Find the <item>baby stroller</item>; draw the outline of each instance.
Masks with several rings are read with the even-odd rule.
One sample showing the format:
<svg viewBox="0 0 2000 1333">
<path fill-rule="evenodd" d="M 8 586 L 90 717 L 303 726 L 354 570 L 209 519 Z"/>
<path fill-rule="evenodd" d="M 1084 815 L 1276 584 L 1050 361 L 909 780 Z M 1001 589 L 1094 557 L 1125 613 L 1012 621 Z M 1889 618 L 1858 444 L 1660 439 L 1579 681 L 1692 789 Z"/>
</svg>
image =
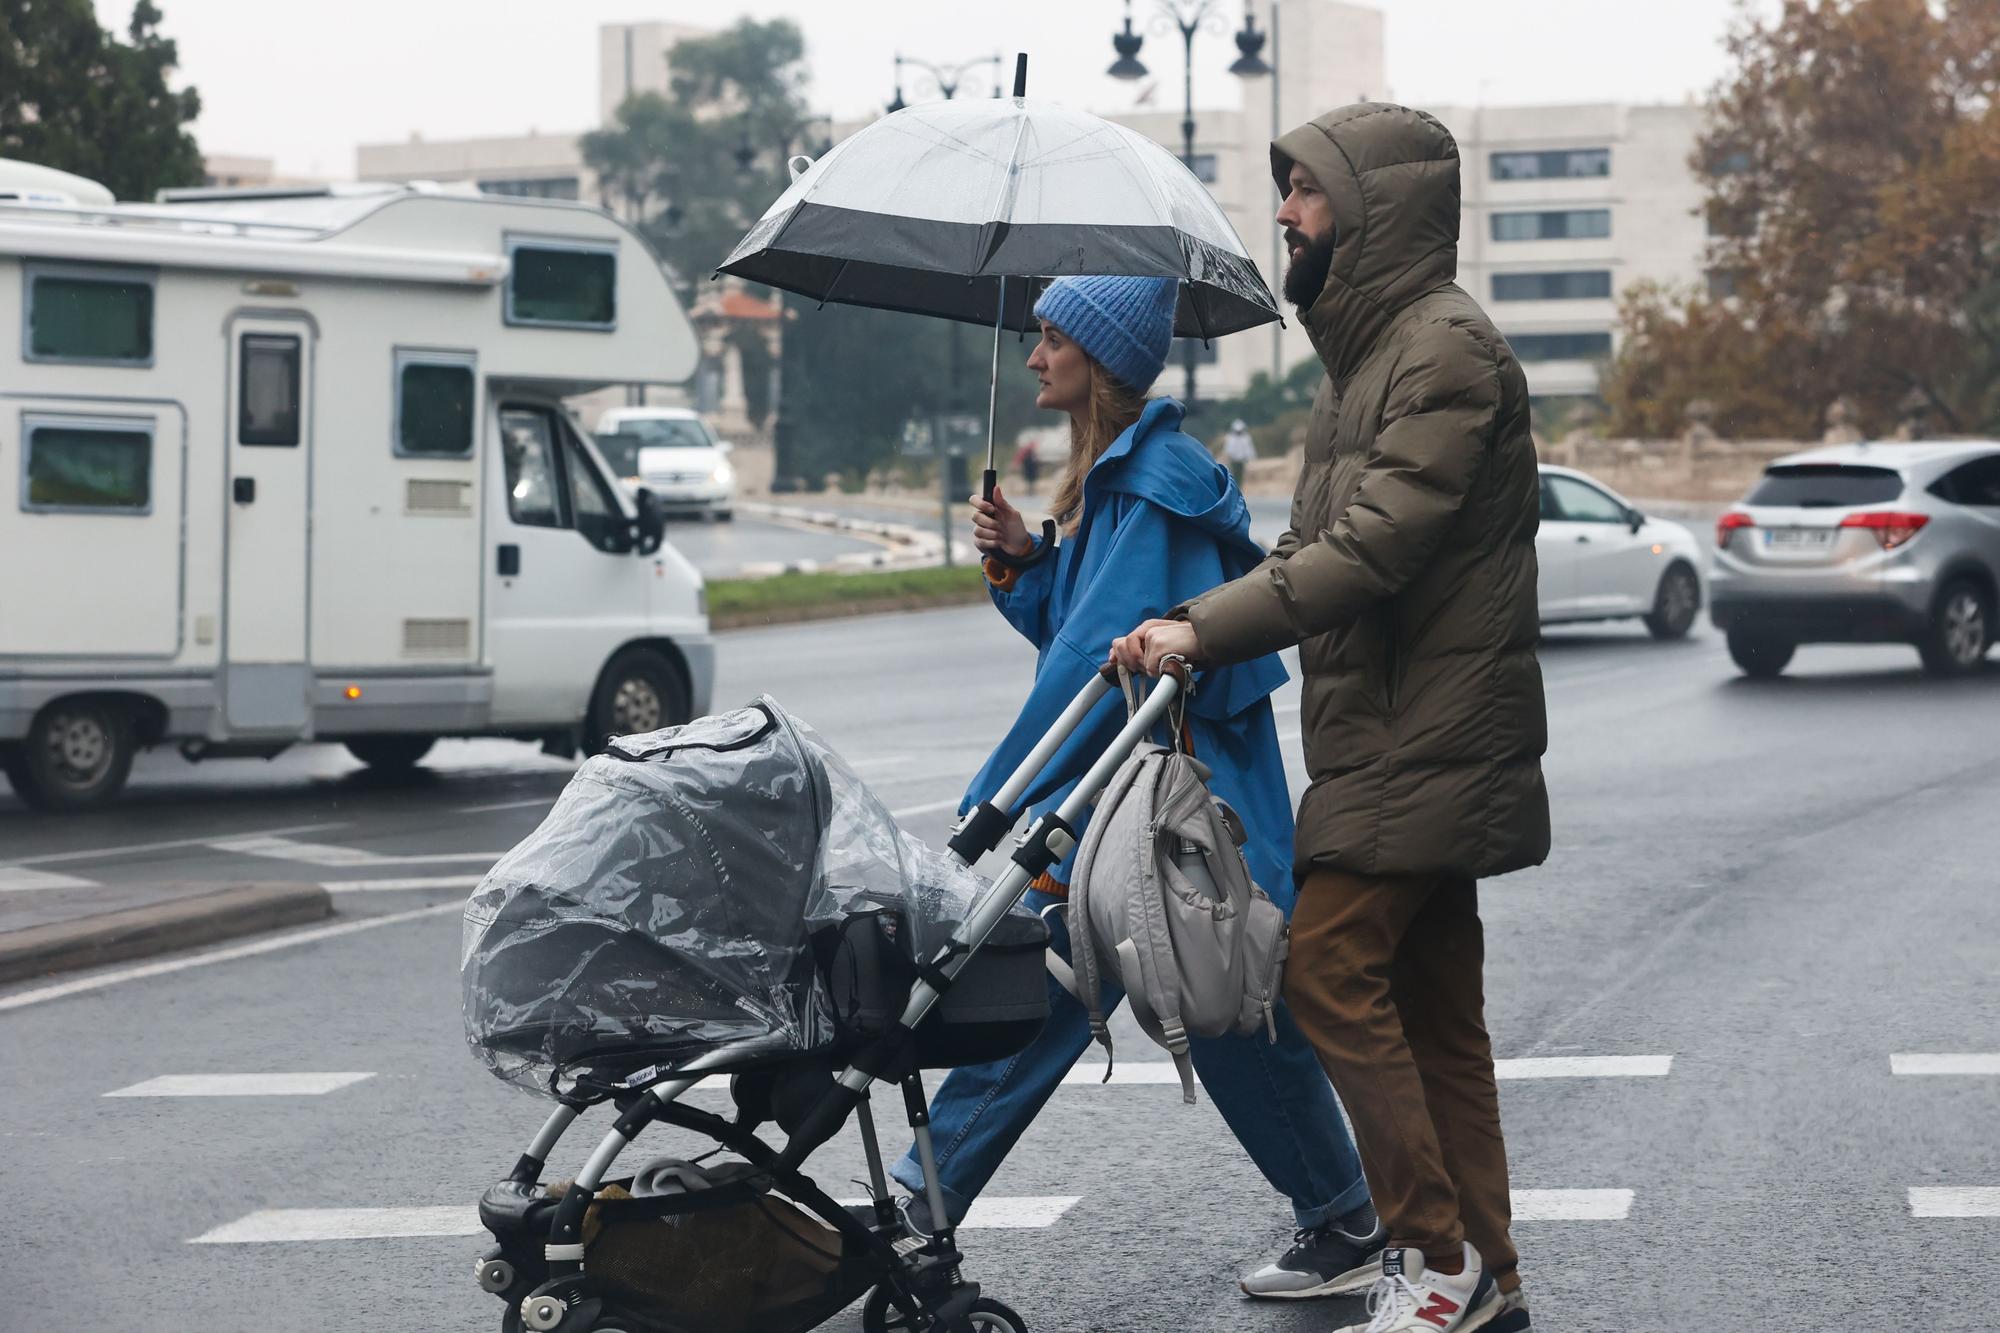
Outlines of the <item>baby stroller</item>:
<svg viewBox="0 0 2000 1333">
<path fill-rule="evenodd" d="M 961 820 L 944 856 L 903 834 L 879 802 L 817 734 L 770 699 L 678 728 L 620 739 L 581 768 L 540 828 L 490 871 L 466 907 L 462 974 L 468 1042 L 493 1073 L 558 1103 L 509 1174 L 481 1197 L 479 1217 L 496 1242 L 475 1265 L 478 1284 L 503 1302 L 502 1333 L 803 1333 L 863 1296 L 867 1333 L 1022 1333 L 1021 1317 L 965 1279 L 953 1228 L 920 1238 L 902 1228 L 884 1169 L 869 1099 L 876 1081 L 900 1084 L 933 1218 L 944 1219 L 921 1071 L 992 1060 L 1025 1048 L 1047 1019 L 1046 926 L 1017 904 L 1030 882 L 1075 847 L 1075 821 L 1188 682 L 1176 666 L 1063 803 L 1022 834 L 1006 871 L 990 886 L 967 868 L 1007 836 L 1026 788 L 1112 685 L 1109 673 L 1092 679 L 997 795 Z M 804 1174 L 805 1161 L 853 1117 L 867 1158 L 869 1202 L 844 1207 Z M 720 1165 L 664 1160 L 612 1179 L 619 1154 L 653 1122 L 698 1132 L 734 1158 Z M 543 1185 L 543 1166 L 565 1132 L 590 1108 L 609 1102 L 617 1116 L 573 1181 Z M 679 1100 L 701 1081 L 727 1076 L 734 1116 L 715 1115 Z M 777 1146 L 757 1132 L 770 1123 L 784 1136 Z"/>
</svg>

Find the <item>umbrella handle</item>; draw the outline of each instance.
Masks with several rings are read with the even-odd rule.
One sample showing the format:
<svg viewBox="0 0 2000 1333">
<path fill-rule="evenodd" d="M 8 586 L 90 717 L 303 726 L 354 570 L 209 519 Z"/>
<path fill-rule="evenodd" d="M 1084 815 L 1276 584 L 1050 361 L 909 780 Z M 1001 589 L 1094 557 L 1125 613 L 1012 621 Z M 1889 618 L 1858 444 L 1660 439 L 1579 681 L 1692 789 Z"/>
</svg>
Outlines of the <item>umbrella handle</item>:
<svg viewBox="0 0 2000 1333">
<path fill-rule="evenodd" d="M 982 497 L 987 503 L 991 503 L 997 486 L 998 473 L 994 468 L 984 469 L 982 480 Z"/>
</svg>

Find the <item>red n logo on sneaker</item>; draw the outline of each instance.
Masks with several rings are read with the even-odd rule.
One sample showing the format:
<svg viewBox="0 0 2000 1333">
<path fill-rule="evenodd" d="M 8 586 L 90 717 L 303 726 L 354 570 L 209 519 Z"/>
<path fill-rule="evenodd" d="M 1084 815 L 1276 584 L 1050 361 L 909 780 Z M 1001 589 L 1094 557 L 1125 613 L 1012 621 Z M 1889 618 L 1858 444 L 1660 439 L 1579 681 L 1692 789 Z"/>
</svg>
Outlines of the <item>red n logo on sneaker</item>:
<svg viewBox="0 0 2000 1333">
<path fill-rule="evenodd" d="M 1416 1312 L 1417 1317 L 1431 1322 L 1441 1329 L 1449 1327 L 1449 1318 L 1460 1310 L 1460 1305 L 1440 1293 L 1433 1292 L 1424 1306 Z"/>
</svg>

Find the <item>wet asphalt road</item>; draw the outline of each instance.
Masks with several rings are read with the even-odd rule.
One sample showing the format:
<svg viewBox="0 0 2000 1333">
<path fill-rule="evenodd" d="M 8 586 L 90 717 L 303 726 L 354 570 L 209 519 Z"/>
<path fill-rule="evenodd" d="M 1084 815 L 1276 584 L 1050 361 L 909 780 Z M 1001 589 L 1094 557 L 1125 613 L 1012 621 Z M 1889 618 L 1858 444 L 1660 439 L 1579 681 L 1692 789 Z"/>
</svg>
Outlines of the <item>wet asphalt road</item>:
<svg viewBox="0 0 2000 1333">
<path fill-rule="evenodd" d="M 1541 1330 L 1992 1330 L 2000 1282 L 2000 1073 L 1894 1074 L 1892 1055 L 1986 1054 L 1961 1068 L 1999 1071 L 2000 668 L 1949 686 L 1926 681 L 1904 649 L 1807 649 L 1784 681 L 1738 680 L 1713 634 L 1669 646 L 1617 627 L 1553 633 L 1545 646 L 1556 845 L 1548 866 L 1487 885 L 1489 1028 L 1508 1059 L 1670 1057 L 1665 1074 L 1506 1079 L 1502 1087 L 1515 1187 L 1538 1208 L 1599 1219 L 1520 1221 L 1523 1267 Z M 85 884 L 299 878 L 336 883 L 344 933 L 42 999 L 0 991 L 0 1179 L 12 1214 L 0 1263 L 0 1329 L 492 1329 L 500 1307 L 471 1283 L 472 1236 L 277 1241 L 265 1209 L 386 1209 L 419 1231 L 505 1173 L 542 1111 L 473 1064 L 459 1036 L 455 903 L 489 861 L 534 826 L 570 770 L 519 745 L 448 743 L 409 781 L 381 783 L 329 746 L 262 762 L 148 758 L 123 806 L 87 817 L 48 821 L 0 797 L 0 863 Z M 1279 1307 L 1246 1304 L 1231 1281 L 1288 1240 L 1289 1220 L 1206 1104 L 1186 1109 L 1169 1086 L 1066 1087 L 1024 1139 L 989 1192 L 1049 1224 L 964 1232 L 970 1273 L 1042 1330 L 1319 1330 L 1363 1318 L 1357 1302 Z M 829 734 L 919 835 L 940 840 L 953 799 L 1018 702 L 1033 654 L 984 607 L 723 635 L 718 705 L 767 690 Z M 162 1075 L 368 1073 L 331 1092 L 229 1097 L 105 1097 Z M 851 1132 L 824 1151 L 819 1174 L 846 1195 L 862 1166 Z M 573 1171 L 596 1131 L 566 1140 L 554 1167 Z M 683 1150 L 686 1137 L 652 1131 L 632 1152 Z M 1296 730 L 1296 684 L 1281 696 L 1280 732 Z M 1120 1064 L 1155 1054 L 1128 1031 Z"/>
</svg>

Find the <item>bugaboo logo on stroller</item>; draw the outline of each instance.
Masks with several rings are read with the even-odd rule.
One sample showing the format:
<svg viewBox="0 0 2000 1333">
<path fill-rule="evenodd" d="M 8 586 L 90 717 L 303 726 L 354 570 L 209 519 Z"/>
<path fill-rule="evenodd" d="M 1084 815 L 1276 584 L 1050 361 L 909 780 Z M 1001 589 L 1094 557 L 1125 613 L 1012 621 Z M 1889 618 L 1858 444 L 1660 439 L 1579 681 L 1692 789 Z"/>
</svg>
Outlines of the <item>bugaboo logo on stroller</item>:
<svg viewBox="0 0 2000 1333">
<path fill-rule="evenodd" d="M 1004 838 L 1026 785 L 1111 685 L 1096 677 L 980 820 L 965 823 L 946 857 L 901 832 L 880 802 L 818 735 L 766 696 L 747 709 L 616 742 L 581 768 L 540 828 L 492 869 L 467 905 L 461 971 L 468 1042 L 493 1073 L 558 1103 L 510 1173 L 480 1199 L 480 1217 L 496 1243 L 477 1263 L 478 1285 L 506 1302 L 502 1328 L 551 1333 L 804 1333 L 866 1293 L 866 1329 L 1023 1331 L 1021 1318 L 965 1280 L 953 1230 L 917 1243 L 902 1231 L 880 1157 L 868 1094 L 876 1080 L 899 1083 L 931 1193 L 937 1189 L 921 1070 L 988 1061 L 1026 1047 L 1047 1017 L 1046 926 L 1017 905 L 1029 882 L 1075 846 L 1074 820 L 1170 706 L 1178 684 L 1164 680 L 1069 798 L 1023 834 L 1006 870 L 991 886 L 966 866 Z M 804 1174 L 805 1160 L 853 1118 L 868 1161 L 870 1201 L 844 1207 Z M 705 1134 L 733 1161 L 656 1161 L 621 1179 L 610 1175 L 621 1150 L 655 1121 Z M 618 1115 L 574 1180 L 544 1186 L 543 1165 L 573 1122 L 607 1101 Z M 725 1118 L 680 1101 L 701 1080 L 728 1074 L 734 1116 Z M 768 1123 L 786 1135 L 781 1148 L 757 1134 Z"/>
</svg>

